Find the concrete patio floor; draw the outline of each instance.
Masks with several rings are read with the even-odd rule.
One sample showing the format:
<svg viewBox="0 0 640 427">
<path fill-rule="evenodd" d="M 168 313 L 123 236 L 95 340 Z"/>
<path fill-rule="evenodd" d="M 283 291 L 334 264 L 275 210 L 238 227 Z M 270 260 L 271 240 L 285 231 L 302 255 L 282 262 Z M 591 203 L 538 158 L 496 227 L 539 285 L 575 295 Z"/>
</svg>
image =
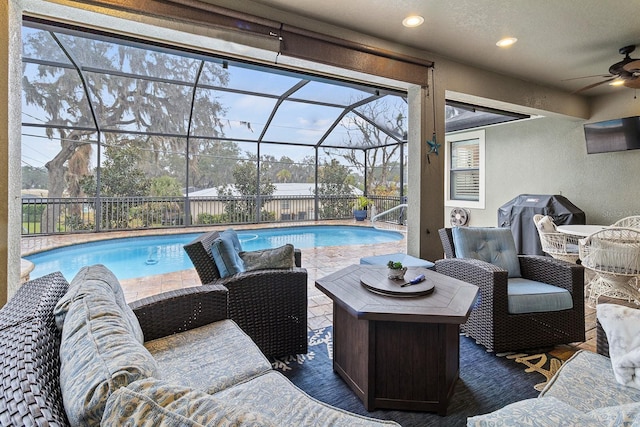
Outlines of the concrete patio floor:
<svg viewBox="0 0 640 427">
<path fill-rule="evenodd" d="M 302 265 L 308 272 L 308 326 L 310 330 L 332 325 L 332 301 L 315 287 L 315 280 L 353 264 L 358 264 L 361 257 L 406 251 L 406 237 L 398 241 L 390 243 L 323 247 L 302 249 Z M 197 286 L 201 284 L 195 269 L 191 269 L 170 273 L 120 281 L 126 297 L 129 302 L 165 291 L 187 287 Z M 203 231 L 222 228 L 220 226 L 215 228 L 181 229 L 96 233 L 75 235 L 30 237 L 22 239 L 22 255 L 60 246 L 104 239 L 123 237 L 129 237 L 133 235 L 168 234 Z M 570 346 L 592 351 L 596 351 L 595 328 L 595 310 L 585 305 L 585 319 L 586 341 L 582 343 L 574 343 Z M 233 226 L 237 230 L 246 229 L 267 228 L 300 225 L 325 225 L 329 222 L 303 222 L 299 223 L 288 223 L 240 226 Z M 368 221 L 363 222 L 349 221 L 330 221 L 330 225 L 348 225 L 371 226 Z"/>
</svg>

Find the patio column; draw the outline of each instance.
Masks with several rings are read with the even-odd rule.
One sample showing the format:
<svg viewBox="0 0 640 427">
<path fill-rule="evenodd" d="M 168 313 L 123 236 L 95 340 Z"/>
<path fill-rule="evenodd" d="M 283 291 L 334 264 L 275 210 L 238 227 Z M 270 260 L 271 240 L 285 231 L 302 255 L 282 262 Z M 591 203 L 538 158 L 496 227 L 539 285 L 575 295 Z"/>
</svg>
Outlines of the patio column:
<svg viewBox="0 0 640 427">
<path fill-rule="evenodd" d="M 409 113 L 408 134 L 408 182 L 408 215 L 407 254 L 432 261 L 443 258 L 443 251 L 437 231 L 444 226 L 444 90 L 434 89 L 433 76 L 435 72 L 429 71 L 429 87 L 411 86 L 408 92 Z M 426 141 L 431 140 L 434 130 L 434 117 L 436 124 L 437 144 L 442 144 L 439 148 L 439 154 L 429 153 L 429 147 Z"/>
<path fill-rule="evenodd" d="M 8 298 L 15 293 L 20 283 L 20 266 L 21 200 L 20 196 L 21 166 L 20 156 L 21 124 L 21 83 L 22 67 L 20 58 L 21 46 L 21 8 L 19 0 L 9 0 L 0 4 L 0 58 L 6 58 L 0 71 L 0 124 L 0 156 L 5 162 L 5 166 L 0 169 L 0 244 L 0 305 L 4 305 Z"/>
</svg>

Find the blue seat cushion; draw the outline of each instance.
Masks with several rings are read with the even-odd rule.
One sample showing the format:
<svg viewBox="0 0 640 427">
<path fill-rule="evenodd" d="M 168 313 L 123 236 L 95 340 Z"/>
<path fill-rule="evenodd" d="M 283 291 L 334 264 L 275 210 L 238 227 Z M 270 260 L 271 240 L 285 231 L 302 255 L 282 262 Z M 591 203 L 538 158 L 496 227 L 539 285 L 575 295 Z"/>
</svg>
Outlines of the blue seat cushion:
<svg viewBox="0 0 640 427">
<path fill-rule="evenodd" d="M 572 297 L 569 291 L 563 288 L 544 283 L 522 278 L 512 278 L 508 280 L 508 313 L 513 314 L 559 311 L 573 308 L 573 304 Z"/>
<path fill-rule="evenodd" d="M 388 261 L 401 262 L 404 267 L 420 267 L 430 269 L 434 268 L 435 264 L 429 261 L 401 253 L 396 253 L 392 254 L 389 254 L 374 256 L 360 258 L 360 265 L 387 265 Z"/>
<path fill-rule="evenodd" d="M 211 254 L 220 274 L 221 279 L 222 278 L 229 276 L 245 271 L 243 262 L 238 253 L 234 247 L 232 236 L 220 234 L 220 236 L 213 241 L 211 247 Z"/>
<path fill-rule="evenodd" d="M 521 277 L 519 261 L 515 246 L 515 242 L 511 230 L 507 228 L 473 227 L 453 227 L 452 232 L 456 256 L 458 258 L 469 258 L 478 259 L 495 265 L 507 271 L 509 278 L 517 277 Z"/>
</svg>

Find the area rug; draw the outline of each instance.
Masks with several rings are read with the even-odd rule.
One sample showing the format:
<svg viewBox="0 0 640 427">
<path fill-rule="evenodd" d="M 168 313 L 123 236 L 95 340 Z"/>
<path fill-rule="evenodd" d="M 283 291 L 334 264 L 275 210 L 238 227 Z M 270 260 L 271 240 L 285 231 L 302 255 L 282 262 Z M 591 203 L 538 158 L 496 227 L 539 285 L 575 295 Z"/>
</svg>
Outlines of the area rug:
<svg viewBox="0 0 640 427">
<path fill-rule="evenodd" d="M 332 369 L 333 341 L 332 327 L 327 327 L 309 332 L 309 350 L 307 354 L 276 359 L 272 359 L 273 367 L 281 372 L 300 388 L 313 397 L 334 406 L 356 413 L 380 419 L 393 420 L 405 427 L 420 426 L 465 426 L 467 417 L 494 411 L 506 405 L 523 399 L 536 397 L 550 376 L 570 356 L 571 350 L 561 351 L 559 355 L 547 352 L 533 354 L 521 353 L 496 354 L 487 352 L 483 346 L 476 344 L 474 340 L 463 335 L 460 338 L 460 377 L 456 385 L 454 394 L 449 404 L 446 416 L 422 412 L 383 410 L 367 411 L 362 403 L 346 384 Z"/>
</svg>

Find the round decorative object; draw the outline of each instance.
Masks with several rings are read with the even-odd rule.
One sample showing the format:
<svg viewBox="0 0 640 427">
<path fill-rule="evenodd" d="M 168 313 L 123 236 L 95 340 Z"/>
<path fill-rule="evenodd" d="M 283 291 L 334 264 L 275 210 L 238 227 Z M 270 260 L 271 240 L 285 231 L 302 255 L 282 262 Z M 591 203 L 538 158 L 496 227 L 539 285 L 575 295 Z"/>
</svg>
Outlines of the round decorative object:
<svg viewBox="0 0 640 427">
<path fill-rule="evenodd" d="M 453 226 L 463 226 L 467 224 L 469 220 L 469 210 L 462 208 L 452 208 L 450 215 L 450 224 Z"/>
<path fill-rule="evenodd" d="M 388 271 L 388 278 L 392 280 L 398 280 L 403 279 L 405 274 L 407 270 L 407 266 L 399 269 L 393 269 L 389 268 Z"/>
<path fill-rule="evenodd" d="M 396 297 L 416 297 L 429 295 L 434 292 L 435 285 L 428 275 L 433 273 L 423 268 L 408 268 L 409 277 L 399 280 L 393 280 L 386 277 L 386 269 L 373 268 L 361 275 L 360 280 L 363 287 L 371 292 L 382 295 Z M 423 273 L 426 277 L 425 280 L 415 284 L 409 284 L 410 280 Z"/>
</svg>

